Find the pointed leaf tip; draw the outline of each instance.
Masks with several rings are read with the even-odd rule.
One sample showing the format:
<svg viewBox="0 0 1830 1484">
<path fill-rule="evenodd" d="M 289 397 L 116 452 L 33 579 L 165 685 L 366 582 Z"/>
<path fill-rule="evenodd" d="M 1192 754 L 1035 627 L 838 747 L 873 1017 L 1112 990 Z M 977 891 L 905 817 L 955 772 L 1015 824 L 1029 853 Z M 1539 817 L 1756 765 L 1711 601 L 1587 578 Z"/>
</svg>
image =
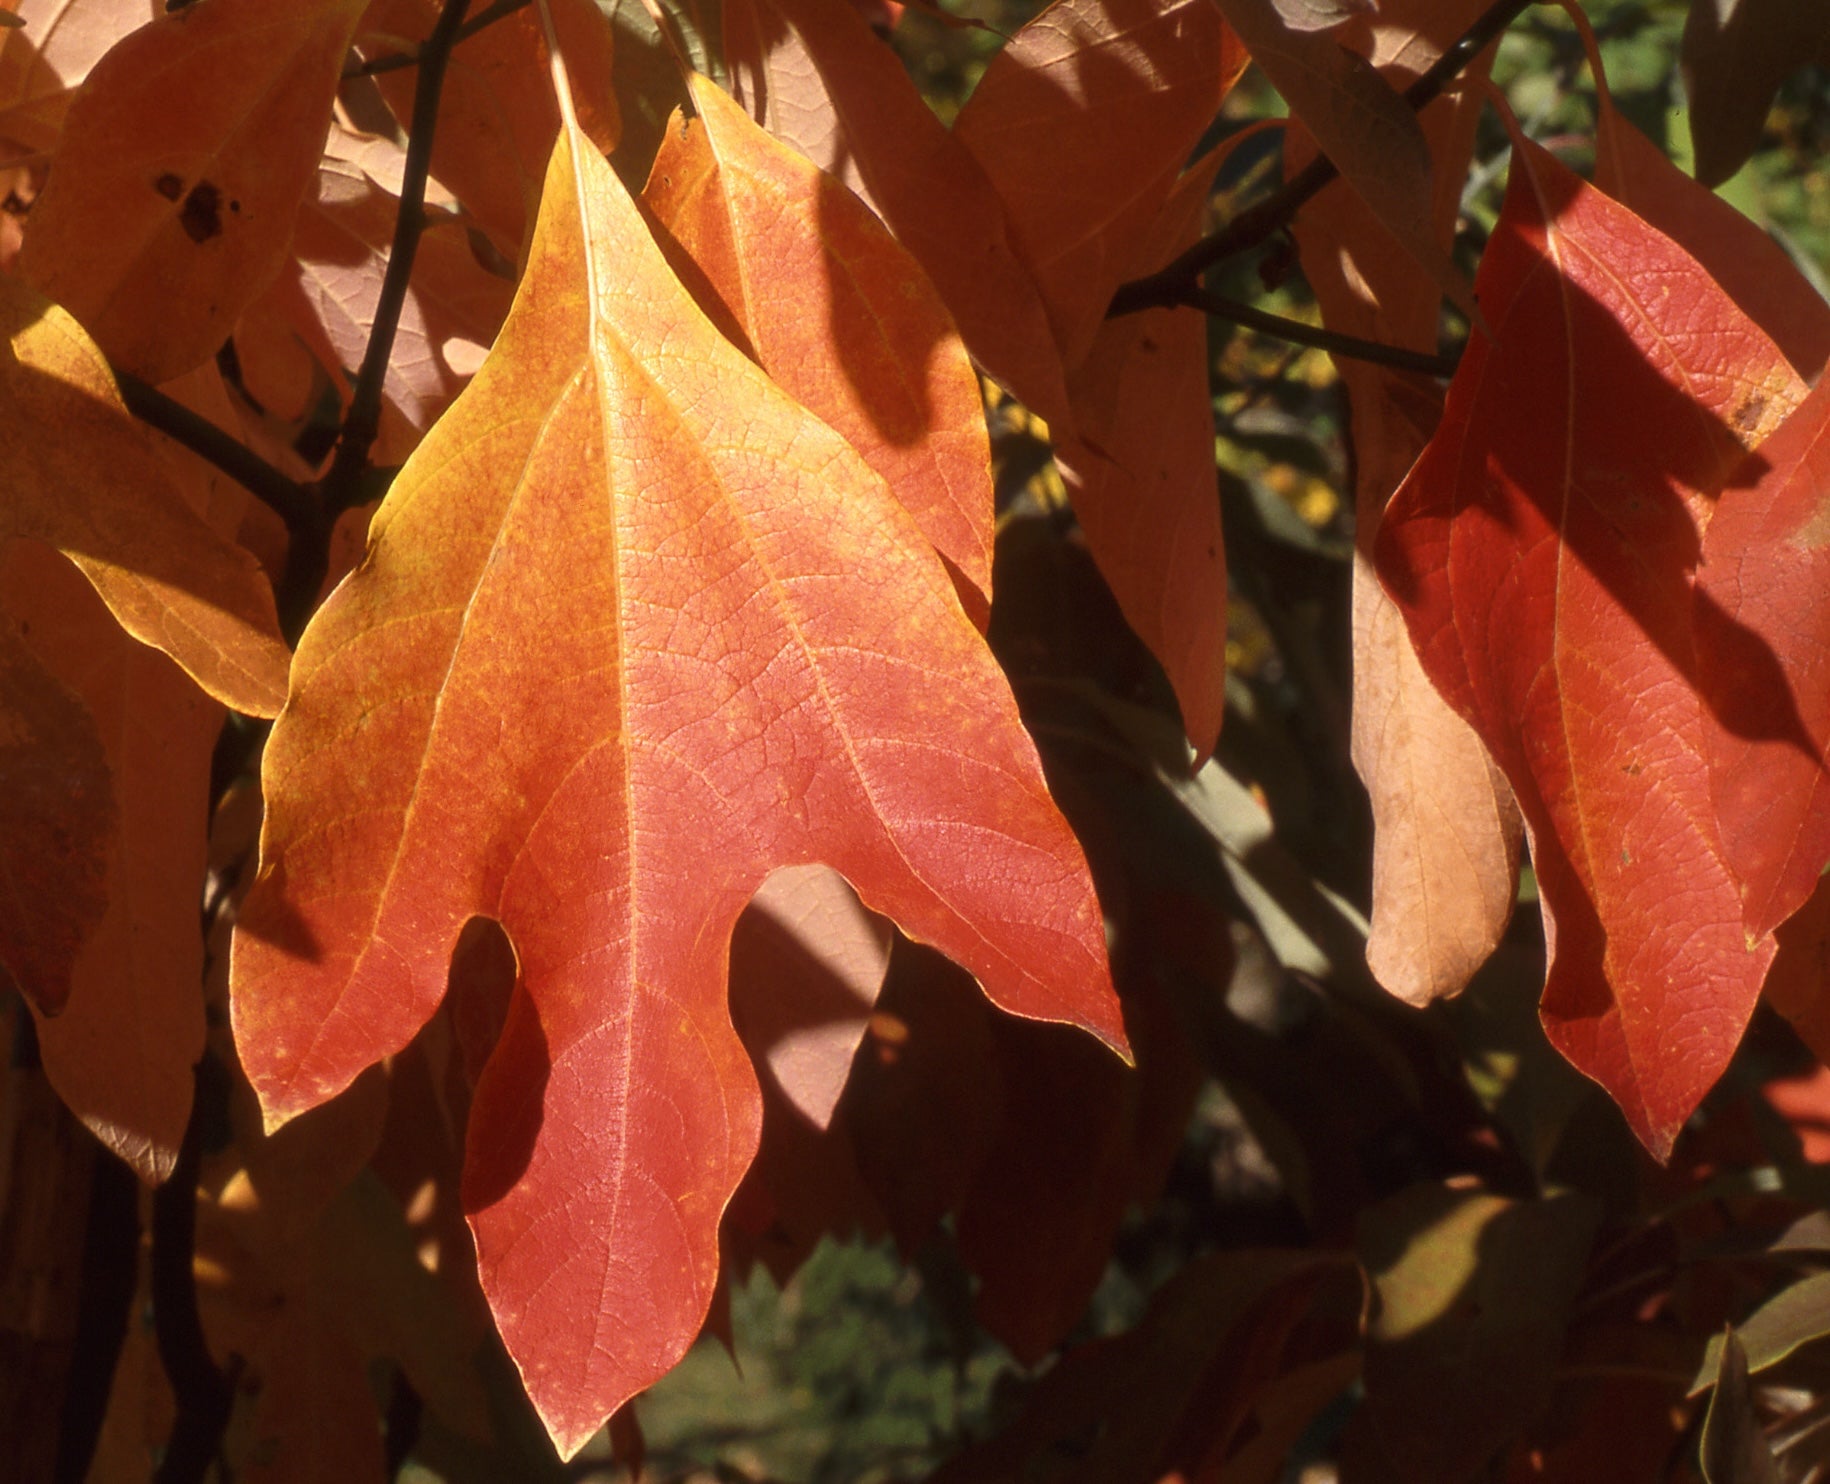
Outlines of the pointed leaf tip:
<svg viewBox="0 0 1830 1484">
<path fill-rule="evenodd" d="M 1554 1045 L 1613 1096 L 1646 1146 L 1661 1157 L 1729 1060 L 1752 1011 L 1775 945 L 1746 931 L 1741 886 L 1715 821 L 1693 623 L 1693 576 L 1715 497 L 1744 455 L 1750 416 L 1797 403 L 1805 389 L 1775 346 L 1683 249 L 1520 138 L 1503 212 L 1482 262 L 1480 284 L 1495 336 L 1475 335 L 1450 389 L 1441 427 L 1394 498 L 1376 542 L 1377 563 L 1433 684 L 1475 728 L 1510 782 L 1528 824 L 1551 957 L 1541 1013 Z"/>
<path fill-rule="evenodd" d="M 562 133 L 550 165 L 523 281 L 491 357 L 402 471 L 374 521 L 367 559 L 321 609 L 302 640 L 291 697 L 263 759 L 269 808 L 261 873 L 238 924 L 231 997 L 238 1046 L 270 1116 L 320 1100 L 414 1035 L 443 995 L 451 951 L 470 916 L 493 917 L 511 938 L 522 979 L 476 1091 L 463 1186 L 485 1288 L 504 1338 L 556 1443 L 573 1453 L 617 1406 L 672 1366 L 698 1331 L 716 1279 L 718 1220 L 758 1144 L 757 1081 L 730 1023 L 726 978 L 730 933 L 744 905 L 774 866 L 820 859 L 845 874 L 865 903 L 960 961 L 1012 1013 L 1073 1023 L 1125 1045 L 1085 858 L 1052 801 L 1005 679 L 955 598 L 947 571 L 907 512 L 838 436 L 786 396 L 707 322 L 667 269 L 635 206 L 595 149 Z"/>
</svg>

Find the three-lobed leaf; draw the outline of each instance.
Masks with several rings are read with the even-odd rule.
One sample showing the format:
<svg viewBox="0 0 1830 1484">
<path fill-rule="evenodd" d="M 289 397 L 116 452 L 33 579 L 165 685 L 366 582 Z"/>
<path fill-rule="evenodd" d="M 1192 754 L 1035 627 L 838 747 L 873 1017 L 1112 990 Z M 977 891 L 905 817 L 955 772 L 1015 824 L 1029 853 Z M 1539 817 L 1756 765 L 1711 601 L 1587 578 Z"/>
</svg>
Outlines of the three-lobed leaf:
<svg viewBox="0 0 1830 1484">
<path fill-rule="evenodd" d="M 413 1035 L 440 1000 L 453 944 L 472 915 L 498 919 L 515 945 L 521 984 L 477 1090 L 465 1184 L 485 1290 L 538 1409 L 563 1450 L 573 1453 L 612 1410 L 672 1365 L 700 1326 L 717 1269 L 717 1221 L 757 1143 L 757 1088 L 725 1005 L 726 947 L 740 909 L 774 866 L 820 859 L 846 874 L 866 902 L 967 965 L 998 1004 L 1019 1014 L 1074 1021 L 1124 1045 L 1080 848 L 1053 807 L 1007 687 L 916 524 L 854 453 L 728 344 L 679 287 L 602 157 L 569 132 L 556 147 L 523 282 L 492 357 L 403 471 L 372 525 L 368 556 L 311 623 L 263 766 L 268 809 L 260 877 L 238 924 L 233 975 L 235 1034 L 270 1123 L 319 1103 Z"/>
</svg>

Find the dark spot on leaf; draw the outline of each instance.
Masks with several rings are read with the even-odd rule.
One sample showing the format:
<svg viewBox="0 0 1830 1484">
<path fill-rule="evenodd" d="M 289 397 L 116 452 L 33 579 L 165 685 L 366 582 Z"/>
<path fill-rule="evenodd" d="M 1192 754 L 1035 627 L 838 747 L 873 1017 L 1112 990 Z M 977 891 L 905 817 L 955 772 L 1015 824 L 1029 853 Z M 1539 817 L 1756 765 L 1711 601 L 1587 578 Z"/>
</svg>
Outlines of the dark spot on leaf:
<svg viewBox="0 0 1830 1484">
<path fill-rule="evenodd" d="M 206 181 L 200 181 L 185 198 L 180 214 L 181 225 L 193 241 L 200 244 L 222 234 L 220 215 L 221 196 L 216 186 Z"/>
<path fill-rule="evenodd" d="M 173 172 L 164 172 L 154 182 L 154 190 L 168 201 L 177 201 L 183 192 L 183 179 Z"/>
<path fill-rule="evenodd" d="M 231 199 L 229 203 L 229 208 L 232 213 L 239 214 L 241 209 L 239 200 L 235 199 Z"/>
<path fill-rule="evenodd" d="M 1736 409 L 1733 416 L 1734 424 L 1739 431 L 1750 434 L 1757 430 L 1766 407 L 1766 399 L 1762 393 L 1752 392 Z"/>
</svg>

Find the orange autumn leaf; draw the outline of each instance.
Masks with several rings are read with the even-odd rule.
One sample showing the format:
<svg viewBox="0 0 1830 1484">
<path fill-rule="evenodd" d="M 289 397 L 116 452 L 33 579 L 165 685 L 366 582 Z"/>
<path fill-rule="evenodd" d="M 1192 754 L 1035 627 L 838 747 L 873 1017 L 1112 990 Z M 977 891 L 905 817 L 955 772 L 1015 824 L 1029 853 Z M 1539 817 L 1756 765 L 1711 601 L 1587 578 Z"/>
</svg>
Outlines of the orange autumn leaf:
<svg viewBox="0 0 1830 1484">
<path fill-rule="evenodd" d="M 953 129 L 983 168 L 1004 204 L 1016 246 L 1037 282 L 1066 365 L 1075 367 L 1089 351 L 1119 280 L 1132 275 L 1172 187 L 1249 58 L 1211 0 L 1056 0 L 993 57 Z"/>
<path fill-rule="evenodd" d="M 920 267 L 867 207 L 829 175 L 758 127 L 715 84 L 694 76 L 690 90 L 700 118 L 668 132 L 644 193 L 644 202 L 710 285 L 716 308 L 730 316 L 760 365 L 783 390 L 841 434 L 896 494 L 937 548 L 976 590 L 981 616 L 990 590 L 993 501 L 989 449 L 978 381 L 948 312 Z"/>
<path fill-rule="evenodd" d="M 1453 379 L 1441 428 L 1395 496 L 1377 540 L 1376 561 L 1432 682 L 1479 733 L 1511 784 L 1527 822 L 1551 955 L 1541 1014 L 1554 1045 L 1613 1096 L 1642 1142 L 1660 1158 L 1735 1050 L 1773 955 L 1773 942 L 1744 928 L 1741 884 L 1716 825 L 1692 623 L 1692 579 L 1712 501 L 1742 456 L 1804 392 L 1777 349 L 1685 251 L 1520 137 L 1503 211 L 1481 265 L 1480 290 L 1495 339 L 1476 333 Z"/>
<path fill-rule="evenodd" d="M 313 179 L 345 55 L 363 0 L 304 0 L 276 7 L 265 0 L 213 0 L 164 15 L 114 47 L 92 71 L 69 109 L 46 188 L 34 206 L 19 265 L 22 276 L 77 317 L 116 365 L 154 383 L 172 379 L 208 359 L 284 262 L 299 207 Z"/>
<path fill-rule="evenodd" d="M 164 656 L 130 640 L 68 564 L 42 548 L 17 543 L 0 565 L 6 610 L 29 624 L 39 659 L 79 694 L 95 721 L 120 801 L 119 818 L 104 857 L 106 908 L 72 964 L 69 1000 L 53 1018 L 38 1020 L 38 1036 L 45 1072 L 66 1106 L 147 1183 L 159 1183 L 172 1171 L 192 1103 L 192 1068 L 204 1045 L 204 1012 L 198 985 L 204 958 L 198 903 L 205 858 L 211 757 L 224 714 Z"/>
<path fill-rule="evenodd" d="M 114 786 L 95 722 L 81 698 L 44 667 L 25 640 L 15 615 L 0 611 L 0 970 L 39 1009 L 55 1014 L 68 998 L 73 962 L 105 911 L 105 860 L 119 827 Z"/>
<path fill-rule="evenodd" d="M 1001 199 L 972 152 L 935 117 L 899 61 L 846 0 L 731 0 L 723 6 L 727 59 L 747 110 L 775 134 L 852 187 L 878 214 L 921 264 L 945 302 L 969 350 L 987 373 L 1053 426 L 1066 422 L 1063 371 L 1042 297 L 1015 247 Z"/>
<path fill-rule="evenodd" d="M 0 601 L 20 619 L 40 660 L 78 695 L 93 718 L 119 800 L 118 820 L 104 857 L 105 910 L 73 963 L 69 1002 L 53 1017 L 38 1017 L 38 1044 L 46 1075 L 66 1106 L 147 1184 L 162 1183 L 172 1171 L 191 1110 L 194 1066 L 202 1049 L 206 1019 L 197 986 L 204 962 L 198 887 L 205 868 L 213 757 L 225 713 L 165 656 L 129 638 L 71 565 L 37 543 L 14 543 L 0 563 Z M 218 533 L 236 530 L 250 501 L 245 491 L 193 454 L 162 440 L 156 450 L 188 504 Z M 228 401 L 212 366 L 167 389 L 200 414 L 227 419 Z"/>
<path fill-rule="evenodd" d="M 555 150 L 523 283 L 491 358 L 399 476 L 372 526 L 367 557 L 313 619 L 263 765 L 268 805 L 260 875 L 236 930 L 232 1000 L 237 1042 L 271 1125 L 317 1104 L 413 1036 L 440 1002 L 453 946 L 471 916 L 495 917 L 512 940 L 522 979 L 475 1096 L 464 1186 L 485 1290 L 530 1394 L 562 1452 L 572 1455 L 616 1407 L 672 1366 L 697 1332 L 713 1295 L 719 1216 L 756 1148 L 759 1096 L 725 1001 L 731 927 L 775 866 L 821 859 L 851 879 L 864 901 L 967 965 L 998 1004 L 1018 1014 L 1077 1023 L 1123 1047 L 1096 906 L 1080 849 L 1054 807 L 1008 688 L 915 523 L 841 439 L 779 391 L 691 304 L 604 159 L 569 128 Z"/>
<path fill-rule="evenodd" d="M 56 548 L 78 566 L 128 633 L 174 658 L 210 695 L 247 714 L 273 716 L 284 697 L 290 655 L 278 633 L 271 590 L 252 556 L 214 531 L 182 496 L 127 412 L 100 352 L 71 317 L 14 279 L 0 277 L 0 329 L 11 341 L 11 354 L 0 365 L 0 460 L 10 472 L 5 499 L 0 505 L 0 537 L 31 537 Z"/>
<path fill-rule="evenodd" d="M 1131 627 L 1161 663 L 1174 690 L 1197 762 L 1205 761 L 1216 745 L 1225 708 L 1227 576 L 1214 457 L 1206 324 L 1201 316 L 1180 307 L 1124 316 L 1101 325 L 1084 360 L 1069 373 L 1071 429 L 1056 433 L 1057 457 L 1086 544 Z M 1173 185 L 1141 248 L 1142 256 L 1123 265 L 1138 274 L 1156 269 L 1196 239 L 1221 152 L 1217 150 Z"/>
</svg>

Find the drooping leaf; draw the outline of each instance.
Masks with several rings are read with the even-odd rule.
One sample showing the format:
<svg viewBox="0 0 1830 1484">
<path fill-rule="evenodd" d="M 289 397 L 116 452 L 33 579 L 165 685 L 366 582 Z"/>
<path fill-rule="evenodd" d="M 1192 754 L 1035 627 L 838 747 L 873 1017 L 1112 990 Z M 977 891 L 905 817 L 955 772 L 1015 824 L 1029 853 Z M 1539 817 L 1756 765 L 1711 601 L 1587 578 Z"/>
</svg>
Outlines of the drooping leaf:
<svg viewBox="0 0 1830 1484">
<path fill-rule="evenodd" d="M 1830 390 L 1822 383 L 1757 450 L 1725 491 L 1703 539 L 1696 632 L 1697 657 L 1710 710 L 1706 740 L 1715 811 L 1726 856 L 1740 882 L 1749 932 L 1767 934 L 1798 910 L 1815 889 L 1830 848 L 1830 782 L 1823 758 L 1830 741 L 1830 667 L 1821 646 L 1830 629 L 1820 586 L 1830 572 L 1830 521 L 1826 521 L 1826 481 L 1830 474 Z"/>
<path fill-rule="evenodd" d="M 1699 1441 L 1700 1461 L 1705 1484 L 1779 1484 L 1780 1474 L 1776 1458 L 1762 1428 L 1749 1382 L 1748 1359 L 1736 1330 L 1728 1326 L 1719 1342 L 1722 1361 Z"/>
<path fill-rule="evenodd" d="M 1741 458 L 1803 391 L 1778 351 L 1683 250 L 1523 140 L 1516 144 L 1506 202 L 1481 266 L 1481 296 L 1495 340 L 1476 334 L 1452 382 L 1442 426 L 1394 499 L 1378 538 L 1376 559 L 1431 680 L 1480 735 L 1511 784 L 1529 827 L 1551 958 L 1541 1013 L 1552 1039 L 1575 1064 L 1609 1090 L 1646 1146 L 1662 1156 L 1739 1041 L 1774 947 L 1744 932 L 1740 887 L 1715 826 L 1691 633 L 1691 582 L 1710 501 Z"/>
<path fill-rule="evenodd" d="M 500 18 L 461 41 L 451 52 L 431 155 L 431 173 L 453 193 L 510 261 L 519 261 L 538 201 L 541 183 L 559 124 L 540 21 L 532 7 Z M 604 149 L 614 148 L 621 130 L 620 109 L 612 86 L 613 46 L 610 25 L 593 0 L 558 0 L 550 7 L 586 132 Z M 442 7 L 438 0 L 376 0 L 368 6 L 359 43 L 365 55 L 378 57 L 410 50 L 430 35 Z M 375 82 L 403 127 L 411 126 L 416 70 L 407 67 L 379 74 Z"/>
<path fill-rule="evenodd" d="M 1411 108 L 1368 60 L 1347 49 L 1329 33 L 1289 29 L 1276 14 L 1272 0 L 1217 0 L 1224 14 L 1258 65 L 1373 215 L 1429 274 L 1433 282 L 1473 320 L 1479 317 L 1464 277 L 1435 239 L 1432 228 L 1432 170 L 1429 146 Z"/>
<path fill-rule="evenodd" d="M 1778 344 L 1800 377 L 1814 379 L 1830 357 L 1830 304 L 1797 268 L 1773 237 L 1725 200 L 1686 175 L 1620 112 L 1608 90 L 1599 45 L 1586 18 L 1572 11 L 1587 50 L 1598 93 L 1595 184 L 1685 248 L 1752 319 Z M 1820 22 L 1830 39 L 1830 20 Z"/>
<path fill-rule="evenodd" d="M 1757 1307 L 1734 1331 L 1742 1353 L 1743 1372 L 1760 1372 L 1780 1363 L 1803 1346 L 1830 1337 L 1830 1274 L 1816 1273 L 1797 1280 Z M 1725 1349 L 1722 1336 L 1712 1336 L 1702 1364 L 1689 1389 L 1693 1396 L 1719 1381 Z"/>
<path fill-rule="evenodd" d="M 1355 475 L 1352 757 L 1370 797 L 1374 818 L 1371 927 L 1366 950 L 1368 966 L 1385 989 L 1416 1005 L 1459 992 L 1493 951 L 1512 916 L 1523 822 L 1507 785 L 1473 730 L 1437 694 L 1414 655 L 1400 614 L 1377 581 L 1371 555 L 1386 503 L 1441 420 L 1442 393 L 1422 378 L 1343 356 L 1336 365 L 1348 392 Z M 1293 229 L 1327 328 L 1343 334 L 1429 353 L 1437 350 L 1441 292 L 1425 269 L 1347 193 L 1326 189 L 1300 211 Z M 1350 26 L 1340 38 L 1380 67 L 1395 86 L 1406 85 L 1436 60 L 1478 8 L 1467 3 L 1456 14 L 1426 0 L 1384 4 L 1370 27 Z M 1467 162 L 1472 152 L 1478 95 L 1466 89 L 1436 101 L 1419 117 L 1434 163 L 1430 231 L 1445 250 L 1454 237 Z M 1305 131 L 1293 130 L 1285 148 L 1285 171 L 1295 173 L 1312 155 Z"/>
<path fill-rule="evenodd" d="M 0 537 L 32 537 L 60 550 L 79 567 L 130 635 L 171 655 L 209 694 L 248 714 L 273 716 L 284 697 L 289 656 L 278 632 L 271 591 L 252 556 L 217 533 L 185 502 L 124 407 L 105 361 L 73 319 L 15 279 L 0 276 L 0 323 L 12 352 L 0 365 L 0 462 L 8 471 L 5 500 L 0 505 Z"/>
<path fill-rule="evenodd" d="M 1072 428 L 1057 431 L 1057 459 L 1087 545 L 1131 627 L 1162 664 L 1176 694 L 1197 764 L 1213 752 L 1225 710 L 1226 568 L 1214 458 L 1206 325 L 1201 317 L 1183 308 L 1129 315 L 1100 325 L 1086 357 L 1068 376 Z M 1142 244 L 1141 255 L 1119 265 L 1125 276 L 1157 270 L 1199 235 L 1219 151 L 1176 181 Z"/>
<path fill-rule="evenodd" d="M 1054 427 L 1066 420 L 1066 392 L 1044 302 L 1014 246 L 999 195 L 970 151 L 933 115 L 894 53 L 884 46 L 846 0 L 731 0 L 725 4 L 727 59 L 734 77 L 765 78 L 771 104 L 751 91 L 740 96 L 751 116 L 854 189 L 873 208 L 925 269 L 975 358 L 990 375 Z M 813 69 L 794 71 L 806 58 Z"/>
<path fill-rule="evenodd" d="M 1110 1262 L 1119 1231 L 1133 1205 L 1157 1200 L 1187 1128 L 1204 1075 L 1173 1008 L 1160 995 L 1127 1002 L 1127 1026 L 1134 1038 L 1138 1065 L 1127 1069 L 1091 1042 L 1062 1028 L 992 1017 L 990 1026 L 1003 1103 L 984 1157 L 955 1220 L 960 1255 L 979 1281 L 973 1312 L 979 1323 L 1025 1364 L 1038 1365 L 1077 1325 Z"/>
<path fill-rule="evenodd" d="M 1830 19 L 1816 0 L 1691 0 L 1682 41 L 1682 65 L 1699 181 L 1709 188 L 1721 184 L 1737 171 L 1756 147 L 1779 85 L 1797 69 L 1830 52 Z"/>
<path fill-rule="evenodd" d="M 119 826 L 114 787 L 97 724 L 80 697 L 43 666 L 27 644 L 14 617 L 0 611 L 0 971 L 41 1011 L 56 1014 L 67 1001 L 74 960 L 104 914 L 106 861 Z"/>
<path fill-rule="evenodd" d="M 1422 1184 L 1367 1210 L 1360 1224 L 1359 1250 L 1377 1298 L 1367 1330 L 1365 1366 L 1366 1406 L 1400 1477 L 1453 1483 L 1473 1478 L 1549 1404 L 1556 1386 L 1554 1367 L 1564 1348 L 1569 1306 L 1580 1286 L 1600 1211 L 1593 1199 L 1572 1193 L 1536 1201 L 1513 1200 L 1473 1189 Z"/>
<path fill-rule="evenodd" d="M 166 657 L 128 638 L 69 564 L 38 545 L 15 544 L 0 563 L 0 587 L 7 611 L 28 625 L 39 660 L 61 676 L 93 716 L 120 807 L 105 859 L 105 909 L 72 965 L 69 1001 L 54 1018 L 39 1021 L 39 1042 L 45 1071 L 67 1107 L 148 1184 L 161 1183 L 172 1170 L 192 1104 L 192 1067 L 204 1045 L 204 1009 L 198 987 L 204 959 L 198 912 L 208 825 L 210 759 L 224 714 Z"/>
<path fill-rule="evenodd" d="M 993 498 L 980 387 L 950 317 L 921 268 L 874 214 L 832 177 L 758 127 L 714 84 L 695 76 L 690 87 L 700 118 L 667 134 L 642 199 L 711 288 L 713 317 L 728 315 L 761 366 L 782 389 L 840 433 L 894 492 L 935 546 L 976 590 L 981 621 L 990 588 Z"/>
<path fill-rule="evenodd" d="M 865 901 L 971 967 L 996 1003 L 1016 1013 L 1078 1022 L 1123 1045 L 1093 898 L 1078 847 L 1055 811 L 1006 686 L 915 524 L 843 441 L 781 393 L 692 306 L 601 156 L 567 131 L 555 151 L 525 279 L 490 360 L 400 475 L 371 528 L 368 558 L 314 618 L 263 766 L 269 805 L 260 877 L 239 922 L 233 971 L 236 1036 L 271 1123 L 314 1105 L 411 1037 L 439 1002 L 453 945 L 471 915 L 497 918 L 514 944 L 522 980 L 476 1094 L 464 1183 L 485 1291 L 534 1401 L 562 1450 L 573 1453 L 613 1409 L 672 1365 L 697 1331 L 712 1293 L 718 1216 L 756 1147 L 757 1090 L 725 1006 L 726 946 L 743 905 L 774 866 L 820 859 L 846 874 Z"/>
<path fill-rule="evenodd" d="M 1066 365 L 1076 367 L 1091 347 L 1118 282 L 1136 273 L 1171 189 L 1248 59 L 1211 0 L 1055 0 L 994 56 L 953 127 L 1002 198 L 1013 238 L 1043 297 Z"/>
<path fill-rule="evenodd" d="M 33 207 L 19 272 L 78 319 L 116 365 L 154 383 L 171 379 L 208 359 L 228 336 L 238 315 L 279 271 L 328 126 L 339 73 L 363 0 L 311 0 L 276 8 L 260 0 L 213 0 L 161 16 L 112 49 L 90 74 L 69 111 L 57 148 L 50 182 Z"/>
</svg>

